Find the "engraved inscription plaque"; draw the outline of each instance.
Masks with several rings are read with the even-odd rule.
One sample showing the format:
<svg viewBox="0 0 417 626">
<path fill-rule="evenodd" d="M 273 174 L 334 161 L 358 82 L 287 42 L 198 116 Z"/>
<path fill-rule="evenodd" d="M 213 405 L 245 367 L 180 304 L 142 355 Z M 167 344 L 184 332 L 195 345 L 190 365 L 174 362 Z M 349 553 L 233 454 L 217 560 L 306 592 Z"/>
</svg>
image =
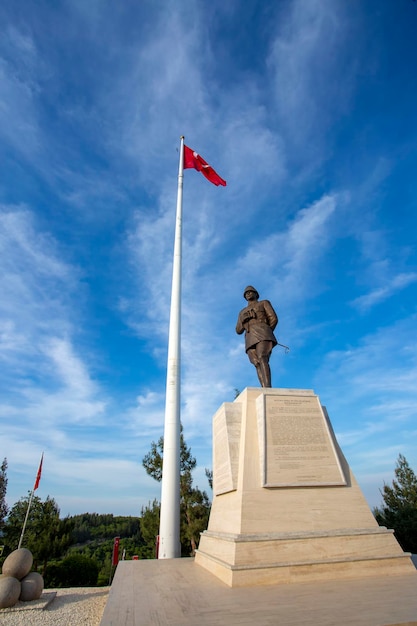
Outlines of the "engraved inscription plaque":
<svg viewBox="0 0 417 626">
<path fill-rule="evenodd" d="M 260 441 L 260 451 L 261 473 L 264 487 L 329 486 L 347 484 L 342 470 L 327 420 L 317 396 L 300 396 L 270 395 L 266 394 L 258 398 L 257 407 L 258 430 Z"/>
<path fill-rule="evenodd" d="M 213 491 L 216 496 L 225 493 L 236 490 L 237 486 L 239 451 L 242 411 L 242 404 L 224 403 L 214 417 L 213 422 Z"/>
</svg>

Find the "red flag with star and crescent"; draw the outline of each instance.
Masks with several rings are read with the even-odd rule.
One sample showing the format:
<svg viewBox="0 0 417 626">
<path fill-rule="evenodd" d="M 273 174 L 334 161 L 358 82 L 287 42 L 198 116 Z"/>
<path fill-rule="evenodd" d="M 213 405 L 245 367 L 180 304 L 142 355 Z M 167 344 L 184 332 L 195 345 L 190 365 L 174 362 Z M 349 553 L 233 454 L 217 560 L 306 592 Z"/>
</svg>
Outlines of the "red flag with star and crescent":
<svg viewBox="0 0 417 626">
<path fill-rule="evenodd" d="M 33 489 L 34 492 L 39 486 L 39 485 L 41 478 L 42 471 L 43 457 L 43 452 L 41 458 L 41 459 L 35 482 Z"/>
<path fill-rule="evenodd" d="M 200 172 L 213 184 L 217 186 L 221 185 L 226 187 L 226 181 L 220 177 L 217 173 L 198 153 L 194 151 L 190 148 L 184 144 L 184 169 L 193 168 Z"/>
</svg>

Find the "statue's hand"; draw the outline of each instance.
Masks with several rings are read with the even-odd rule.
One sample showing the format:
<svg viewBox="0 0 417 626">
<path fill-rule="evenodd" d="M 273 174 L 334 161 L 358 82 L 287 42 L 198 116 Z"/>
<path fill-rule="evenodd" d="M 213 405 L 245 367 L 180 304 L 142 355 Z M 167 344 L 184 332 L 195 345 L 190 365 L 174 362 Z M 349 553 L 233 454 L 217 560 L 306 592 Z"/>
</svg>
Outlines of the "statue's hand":
<svg viewBox="0 0 417 626">
<path fill-rule="evenodd" d="M 252 319 L 256 319 L 256 311 L 253 309 L 249 309 L 245 311 L 243 315 L 243 323 L 245 323 Z"/>
</svg>

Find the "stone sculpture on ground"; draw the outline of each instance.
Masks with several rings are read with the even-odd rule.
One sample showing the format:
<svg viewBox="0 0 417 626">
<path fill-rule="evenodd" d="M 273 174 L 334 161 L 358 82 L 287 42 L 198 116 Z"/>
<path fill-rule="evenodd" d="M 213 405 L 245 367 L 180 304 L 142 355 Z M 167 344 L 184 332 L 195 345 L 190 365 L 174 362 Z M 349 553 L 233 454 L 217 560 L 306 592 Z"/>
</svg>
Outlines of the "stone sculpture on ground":
<svg viewBox="0 0 417 626">
<path fill-rule="evenodd" d="M 8 608 L 14 606 L 19 599 L 20 594 L 21 590 L 21 584 L 19 580 L 13 577 L 1 575 L 0 580 L 0 608 Z"/>
<path fill-rule="evenodd" d="M 44 586 L 44 582 L 43 578 L 40 573 L 35 572 L 31 572 L 21 580 L 21 591 L 19 599 L 24 602 L 31 601 L 37 599 L 41 596 Z"/>
<path fill-rule="evenodd" d="M 43 577 L 36 572 L 30 572 L 33 562 L 33 557 L 31 552 L 25 548 L 21 548 L 12 552 L 5 560 L 2 569 L 2 574 L 0 577 L 0 608 L 9 608 L 13 606 L 20 600 L 25 602 L 37 599 L 41 596 L 44 586 Z"/>
</svg>

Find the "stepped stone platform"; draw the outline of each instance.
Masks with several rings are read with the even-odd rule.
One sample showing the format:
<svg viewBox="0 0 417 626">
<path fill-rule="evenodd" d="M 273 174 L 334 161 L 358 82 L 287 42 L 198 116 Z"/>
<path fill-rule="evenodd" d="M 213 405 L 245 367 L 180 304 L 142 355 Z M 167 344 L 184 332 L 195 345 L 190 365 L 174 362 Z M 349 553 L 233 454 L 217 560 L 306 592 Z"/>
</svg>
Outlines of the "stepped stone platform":
<svg viewBox="0 0 417 626">
<path fill-rule="evenodd" d="M 335 437 L 328 413 L 312 389 L 247 388 L 231 403 L 223 403 L 213 418 L 213 500 L 208 527 L 202 534 L 195 561 L 231 587 L 265 584 L 285 584 L 312 581 L 415 574 L 409 554 L 402 551 L 391 529 L 379 527 L 355 479 Z"/>
<path fill-rule="evenodd" d="M 167 560 L 125 561 L 119 563 L 100 626 L 254 626 L 392 626 L 417 626 L 417 574 L 360 578 L 355 579 L 239 587 L 232 588 L 190 559 L 171 559 Z"/>
</svg>

